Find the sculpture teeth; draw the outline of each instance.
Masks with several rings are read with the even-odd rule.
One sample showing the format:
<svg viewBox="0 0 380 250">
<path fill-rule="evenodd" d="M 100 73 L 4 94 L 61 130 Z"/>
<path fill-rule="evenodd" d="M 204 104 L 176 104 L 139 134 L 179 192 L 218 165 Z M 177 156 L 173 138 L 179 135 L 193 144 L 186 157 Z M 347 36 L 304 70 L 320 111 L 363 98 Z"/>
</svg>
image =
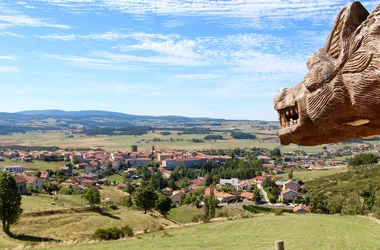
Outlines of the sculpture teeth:
<svg viewBox="0 0 380 250">
<path fill-rule="evenodd" d="M 297 105 L 289 107 L 278 111 L 279 113 L 280 127 L 283 128 L 288 128 L 294 126 L 298 124 L 299 117 L 298 113 Z"/>
</svg>

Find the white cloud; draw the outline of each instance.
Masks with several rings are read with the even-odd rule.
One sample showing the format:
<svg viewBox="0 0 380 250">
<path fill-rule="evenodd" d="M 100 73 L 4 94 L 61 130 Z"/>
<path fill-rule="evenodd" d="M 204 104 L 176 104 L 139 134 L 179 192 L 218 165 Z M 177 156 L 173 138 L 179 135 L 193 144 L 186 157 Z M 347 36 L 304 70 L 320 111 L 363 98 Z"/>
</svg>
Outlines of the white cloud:
<svg viewBox="0 0 380 250">
<path fill-rule="evenodd" d="M 344 0 L 302 0 L 275 0 L 271 1 L 265 0 L 202 0 L 167 0 L 163 1 L 151 0 L 47 0 L 41 2 L 58 6 L 67 11 L 92 12 L 96 11 L 101 13 L 105 10 L 132 14 L 139 18 L 145 18 L 142 16 L 152 14 L 170 16 L 174 18 L 174 21 L 168 21 L 163 24 L 168 27 L 175 27 L 182 25 L 180 17 L 191 17 L 195 16 L 208 19 L 213 18 L 220 24 L 238 27 L 253 27 L 267 29 L 278 28 L 295 20 L 308 20 L 317 23 L 331 23 L 332 16 L 335 16 L 341 7 L 348 3 Z M 362 1 L 365 6 L 372 8 L 378 4 L 378 2 L 372 1 Z"/>
<path fill-rule="evenodd" d="M 76 36 L 72 34 L 68 35 L 63 35 L 53 34 L 51 35 L 40 36 L 36 35 L 35 37 L 48 40 L 58 40 L 67 41 L 71 41 L 76 39 Z"/>
<path fill-rule="evenodd" d="M 22 2 L 20 1 L 15 3 L 22 5 L 27 5 L 27 3 L 26 2 Z"/>
<path fill-rule="evenodd" d="M 26 38 L 25 36 L 14 33 L 13 32 L 3 31 L 4 32 L 0 32 L 0 35 L 3 36 L 10 36 L 17 37 L 25 39 Z"/>
<path fill-rule="evenodd" d="M 16 58 L 11 56 L 1 56 L 0 54 L 0 60 L 16 60 Z"/>
<path fill-rule="evenodd" d="M 13 73 L 17 72 L 20 70 L 16 67 L 10 66 L 1 66 L 0 64 L 0 72 Z"/>
<path fill-rule="evenodd" d="M 52 20 L 49 19 L 33 18 L 26 15 L 21 14 L 17 14 L 15 15 L 0 15 L 0 21 L 2 21 L 12 26 L 19 26 L 40 27 L 48 27 L 62 29 L 70 29 L 70 26 L 67 25 L 57 24 L 52 23 Z"/>
</svg>

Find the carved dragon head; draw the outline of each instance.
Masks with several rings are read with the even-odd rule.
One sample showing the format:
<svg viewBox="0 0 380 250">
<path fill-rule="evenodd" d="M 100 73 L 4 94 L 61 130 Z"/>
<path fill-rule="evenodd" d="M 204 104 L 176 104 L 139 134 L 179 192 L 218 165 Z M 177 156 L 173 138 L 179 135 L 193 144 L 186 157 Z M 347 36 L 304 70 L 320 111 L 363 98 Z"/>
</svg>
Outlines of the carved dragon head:
<svg viewBox="0 0 380 250">
<path fill-rule="evenodd" d="M 343 141 L 348 139 L 357 138 L 380 134 L 380 4 L 370 16 L 368 12 L 358 1 L 344 7 L 339 13 L 334 26 L 328 38 L 325 46 L 308 59 L 307 66 L 309 70 L 302 82 L 291 88 L 282 88 L 274 99 L 274 107 L 278 113 L 281 128 L 279 132 L 281 144 L 286 145 L 292 143 L 300 145 L 310 146 Z"/>
</svg>

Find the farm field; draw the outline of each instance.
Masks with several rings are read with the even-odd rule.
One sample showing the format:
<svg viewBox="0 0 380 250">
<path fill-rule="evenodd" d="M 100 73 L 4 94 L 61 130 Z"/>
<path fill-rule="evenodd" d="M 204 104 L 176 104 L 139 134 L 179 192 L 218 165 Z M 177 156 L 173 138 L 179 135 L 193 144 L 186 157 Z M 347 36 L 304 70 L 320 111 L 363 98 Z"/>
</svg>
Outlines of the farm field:
<svg viewBox="0 0 380 250">
<path fill-rule="evenodd" d="M 140 136 L 129 136 L 125 135 L 119 136 L 111 136 L 99 135 L 95 137 L 81 134 L 75 134 L 73 138 L 67 138 L 67 135 L 58 132 L 52 133 L 29 132 L 24 134 L 0 135 L 0 145 L 44 146 L 58 146 L 61 148 L 101 148 L 107 150 L 130 150 L 131 145 L 138 145 L 139 150 L 151 150 L 153 145 L 159 149 L 195 150 L 210 149 L 246 148 L 258 147 L 272 149 L 278 147 L 284 152 L 291 152 L 297 150 L 302 150 L 308 152 L 317 152 L 321 150 L 321 147 L 304 147 L 295 145 L 281 146 L 277 140 L 261 140 L 259 135 L 257 140 L 241 140 L 233 139 L 228 132 L 215 133 L 223 136 L 226 140 L 206 141 L 202 143 L 195 143 L 187 140 L 198 139 L 203 139 L 207 134 L 191 134 L 177 135 L 176 131 L 171 131 L 172 135 L 164 136 L 159 133 L 163 131 L 155 131 L 155 133 L 149 132 L 148 134 Z M 157 142 L 152 139 L 157 138 L 165 141 Z M 174 141 L 168 141 L 171 137 Z"/>
<path fill-rule="evenodd" d="M 266 216 L 204 224 L 180 228 L 140 235 L 138 240 L 132 239 L 96 244 L 79 245 L 70 247 L 52 248 L 53 249 L 70 249 L 74 250 L 105 249 L 113 250 L 120 249 L 248 249 L 258 249 L 269 250 L 274 249 L 274 242 L 277 240 L 285 240 L 285 249 L 334 249 L 338 250 L 349 249 L 377 249 L 380 241 L 380 224 L 366 219 L 355 217 L 311 214 L 304 215 Z M 284 228 L 292 228 L 292 230 L 287 230 Z"/>
<path fill-rule="evenodd" d="M 36 170 L 43 171 L 48 170 L 48 169 L 52 170 L 56 170 L 61 168 L 61 167 L 65 166 L 66 162 L 62 161 L 54 162 L 49 162 L 37 160 L 35 160 L 32 162 L 14 161 L 7 159 L 4 160 L 6 161 L 0 161 L 0 167 L 15 165 L 20 165 L 25 167 L 25 169 L 33 170 L 38 171 Z"/>
<path fill-rule="evenodd" d="M 347 167 L 342 167 L 336 167 L 329 169 L 322 170 L 302 171 L 293 171 L 294 179 L 300 179 L 304 181 L 305 181 L 318 178 L 321 177 L 343 172 L 347 171 Z M 287 178 L 288 177 L 288 173 L 286 173 L 282 174 L 276 175 L 279 176 Z"/>
</svg>

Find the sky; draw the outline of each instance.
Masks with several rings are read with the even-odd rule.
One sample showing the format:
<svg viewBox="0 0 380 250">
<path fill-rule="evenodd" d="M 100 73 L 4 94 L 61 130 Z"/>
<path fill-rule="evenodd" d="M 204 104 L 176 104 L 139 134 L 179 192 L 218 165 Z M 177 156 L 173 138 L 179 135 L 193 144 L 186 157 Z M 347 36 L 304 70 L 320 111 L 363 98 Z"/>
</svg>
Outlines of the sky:
<svg viewBox="0 0 380 250">
<path fill-rule="evenodd" d="M 340 9 L 352 1 L 334 0 L 145 0 L 0 0 L 0 84 L 1 90 L 0 111 L 5 112 L 40 109 L 85 110 L 104 110 L 143 115 L 180 115 L 192 117 L 204 117 L 261 120 L 277 120 L 277 114 L 273 107 L 273 97 L 281 87 L 290 87 L 300 82 L 307 71 L 306 59 L 324 45 Z M 368 11 L 372 11 L 379 1 L 361 1 Z"/>
</svg>

